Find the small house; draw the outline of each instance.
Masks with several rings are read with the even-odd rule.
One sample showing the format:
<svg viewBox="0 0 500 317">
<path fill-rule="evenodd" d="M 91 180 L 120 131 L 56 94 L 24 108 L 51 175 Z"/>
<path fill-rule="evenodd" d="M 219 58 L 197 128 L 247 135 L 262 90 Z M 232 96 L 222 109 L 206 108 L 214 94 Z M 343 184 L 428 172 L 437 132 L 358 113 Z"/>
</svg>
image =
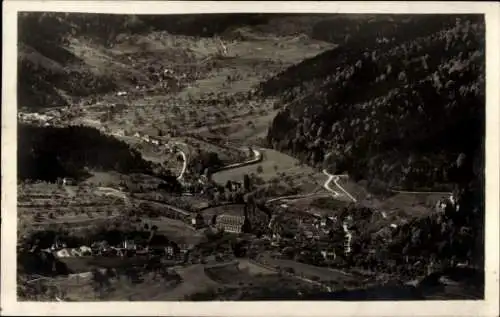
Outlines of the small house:
<svg viewBox="0 0 500 317">
<path fill-rule="evenodd" d="M 331 250 L 327 250 L 325 249 L 320 251 L 321 254 L 326 261 L 334 261 L 336 259 L 336 255 L 335 251 Z"/>
<path fill-rule="evenodd" d="M 63 178 L 62 182 L 63 186 L 70 186 L 75 184 L 75 180 L 71 178 Z"/>
</svg>

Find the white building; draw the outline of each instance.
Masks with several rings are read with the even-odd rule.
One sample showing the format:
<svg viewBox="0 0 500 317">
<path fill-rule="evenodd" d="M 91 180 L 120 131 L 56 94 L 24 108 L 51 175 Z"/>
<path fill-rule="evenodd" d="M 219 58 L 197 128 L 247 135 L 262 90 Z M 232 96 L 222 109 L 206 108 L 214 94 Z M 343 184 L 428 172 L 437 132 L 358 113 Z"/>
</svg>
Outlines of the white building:
<svg viewBox="0 0 500 317">
<path fill-rule="evenodd" d="M 227 232 L 236 233 L 241 233 L 244 222 L 244 217 L 242 216 L 224 215 L 219 215 L 216 219 L 216 227 L 220 229 L 222 229 Z"/>
</svg>

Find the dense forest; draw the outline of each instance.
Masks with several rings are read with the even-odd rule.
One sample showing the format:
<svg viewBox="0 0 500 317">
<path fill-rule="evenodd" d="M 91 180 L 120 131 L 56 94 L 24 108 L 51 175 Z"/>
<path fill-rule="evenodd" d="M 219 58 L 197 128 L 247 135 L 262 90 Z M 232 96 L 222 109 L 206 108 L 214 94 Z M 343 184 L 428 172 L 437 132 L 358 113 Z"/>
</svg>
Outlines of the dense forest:
<svg viewBox="0 0 500 317">
<path fill-rule="evenodd" d="M 149 173 L 151 168 L 149 163 L 143 160 L 141 155 L 126 144 L 93 128 L 81 126 L 55 127 L 41 127 L 23 124 L 19 124 L 18 129 L 18 176 L 20 180 L 30 179 L 34 180 L 53 181 L 60 177 L 73 177 L 78 178 L 85 175 L 85 169 L 102 170 L 112 170 L 123 173 L 138 172 Z"/>
<path fill-rule="evenodd" d="M 268 141 L 274 148 L 288 152 L 310 164 L 327 168 L 332 172 L 347 172 L 355 179 L 379 180 L 392 187 L 413 188 L 433 188 L 452 182 L 447 172 L 450 164 L 461 153 L 468 157 L 476 157 L 475 166 L 479 167 L 482 140 L 485 132 L 485 95 L 484 20 L 474 16 L 450 17 L 425 16 L 421 18 L 419 29 L 413 24 L 392 24 L 392 28 L 371 30 L 373 40 L 351 41 L 349 45 L 344 45 L 292 67 L 261 85 L 260 93 L 264 96 L 280 94 L 282 98 L 278 106 L 281 110 L 269 130 Z"/>
<path fill-rule="evenodd" d="M 291 154 L 309 164 L 327 169 L 332 173 L 347 172 L 355 181 L 365 179 L 369 186 L 377 183 L 380 187 L 419 190 L 449 189 L 457 200 L 456 207 L 448 206 L 444 214 L 436 214 L 413 220 L 382 236 L 377 232 L 372 231 L 374 210 L 357 206 L 346 208 L 345 213 L 354 216 L 353 256 L 349 261 L 357 267 L 376 268 L 378 272 L 410 277 L 425 275 L 430 264 L 445 269 L 461 262 L 480 268 L 484 263 L 484 178 L 485 94 L 484 19 L 478 16 L 424 16 L 412 18 L 415 23 L 391 23 L 390 27 L 365 29 L 373 38 L 350 38 L 350 45 L 343 45 L 289 68 L 261 85 L 260 94 L 264 97 L 279 94 L 281 98 L 277 105 L 280 110 L 268 132 L 268 142 L 272 147 Z"/>
</svg>

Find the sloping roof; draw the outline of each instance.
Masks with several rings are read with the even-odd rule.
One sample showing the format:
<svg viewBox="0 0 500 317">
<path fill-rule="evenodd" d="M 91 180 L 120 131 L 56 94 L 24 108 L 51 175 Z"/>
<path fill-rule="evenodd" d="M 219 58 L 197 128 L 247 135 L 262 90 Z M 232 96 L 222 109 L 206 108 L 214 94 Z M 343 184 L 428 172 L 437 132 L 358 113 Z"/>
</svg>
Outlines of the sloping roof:
<svg viewBox="0 0 500 317">
<path fill-rule="evenodd" d="M 217 216 L 217 224 L 239 225 L 243 225 L 244 221 L 245 218 L 242 216 L 236 216 L 224 214 Z"/>
</svg>

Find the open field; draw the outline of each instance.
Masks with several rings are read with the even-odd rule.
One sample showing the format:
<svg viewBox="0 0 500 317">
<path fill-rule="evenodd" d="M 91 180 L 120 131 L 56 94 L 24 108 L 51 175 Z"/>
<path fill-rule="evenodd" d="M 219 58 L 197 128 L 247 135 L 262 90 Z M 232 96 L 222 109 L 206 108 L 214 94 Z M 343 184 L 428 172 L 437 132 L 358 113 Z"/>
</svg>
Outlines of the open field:
<svg viewBox="0 0 500 317">
<path fill-rule="evenodd" d="M 185 296 L 192 294 L 199 291 L 207 290 L 211 288 L 217 287 L 217 283 L 206 276 L 203 265 L 191 265 L 193 266 L 179 268 L 175 269 L 176 273 L 180 275 L 182 279 L 182 283 L 169 292 L 155 297 L 156 300 L 181 300 L 185 298 Z"/>
<path fill-rule="evenodd" d="M 207 133 L 226 138 L 231 142 L 237 142 L 249 145 L 261 145 L 264 138 L 266 137 L 268 128 L 277 113 L 277 110 L 272 110 L 262 115 L 258 114 L 250 115 L 239 118 L 232 119 L 230 122 L 217 124 L 207 127 L 205 126 L 191 130 L 190 133 L 201 134 L 206 135 Z M 267 103 L 271 104 L 271 101 L 266 100 Z"/>
<path fill-rule="evenodd" d="M 384 200 L 373 199 L 362 204 L 384 213 L 384 220 L 398 224 L 403 220 L 428 216 L 430 214 L 435 212 L 436 203 L 440 200 L 448 196 L 448 195 L 430 193 L 426 194 L 418 194 L 398 193 Z"/>
<path fill-rule="evenodd" d="M 292 274 L 315 281 L 316 280 L 324 282 L 334 282 L 340 285 L 346 283 L 354 283 L 360 279 L 357 277 L 345 272 L 334 269 L 324 267 L 320 267 L 302 263 L 293 260 L 277 259 L 271 257 L 265 253 L 257 260 L 269 266 L 278 268 L 283 270 L 289 268 L 293 269 L 294 273 Z"/>
<path fill-rule="evenodd" d="M 350 203 L 350 202 L 331 197 L 327 194 L 323 195 L 317 195 L 306 198 L 301 199 L 287 202 L 289 208 L 306 211 L 309 213 L 322 216 L 334 216 L 343 208 L 347 207 Z"/>
<path fill-rule="evenodd" d="M 271 149 L 260 149 L 263 156 L 262 162 L 233 169 L 218 172 L 213 175 L 213 180 L 224 185 L 229 180 L 243 180 L 244 174 L 253 174 L 260 178 L 265 182 L 270 182 L 274 179 L 281 180 L 293 186 L 299 186 L 304 192 L 308 192 L 317 188 L 320 183 L 325 177 L 320 173 L 316 172 L 313 168 L 298 164 L 298 160 L 287 155 Z"/>
<path fill-rule="evenodd" d="M 213 280 L 228 287 L 237 287 L 253 285 L 259 285 L 260 283 L 264 283 L 269 280 L 269 277 L 277 276 L 277 273 L 254 264 L 247 260 L 241 260 L 236 263 L 230 265 L 217 267 L 209 267 L 205 268 L 205 273 Z"/>
<path fill-rule="evenodd" d="M 158 232 L 164 235 L 176 243 L 181 244 L 195 245 L 196 244 L 204 239 L 204 233 L 201 231 L 197 231 L 189 225 L 181 221 L 164 217 L 159 219 L 150 219 L 146 218 L 142 221 L 151 225 L 156 225 L 158 228 Z"/>
</svg>

